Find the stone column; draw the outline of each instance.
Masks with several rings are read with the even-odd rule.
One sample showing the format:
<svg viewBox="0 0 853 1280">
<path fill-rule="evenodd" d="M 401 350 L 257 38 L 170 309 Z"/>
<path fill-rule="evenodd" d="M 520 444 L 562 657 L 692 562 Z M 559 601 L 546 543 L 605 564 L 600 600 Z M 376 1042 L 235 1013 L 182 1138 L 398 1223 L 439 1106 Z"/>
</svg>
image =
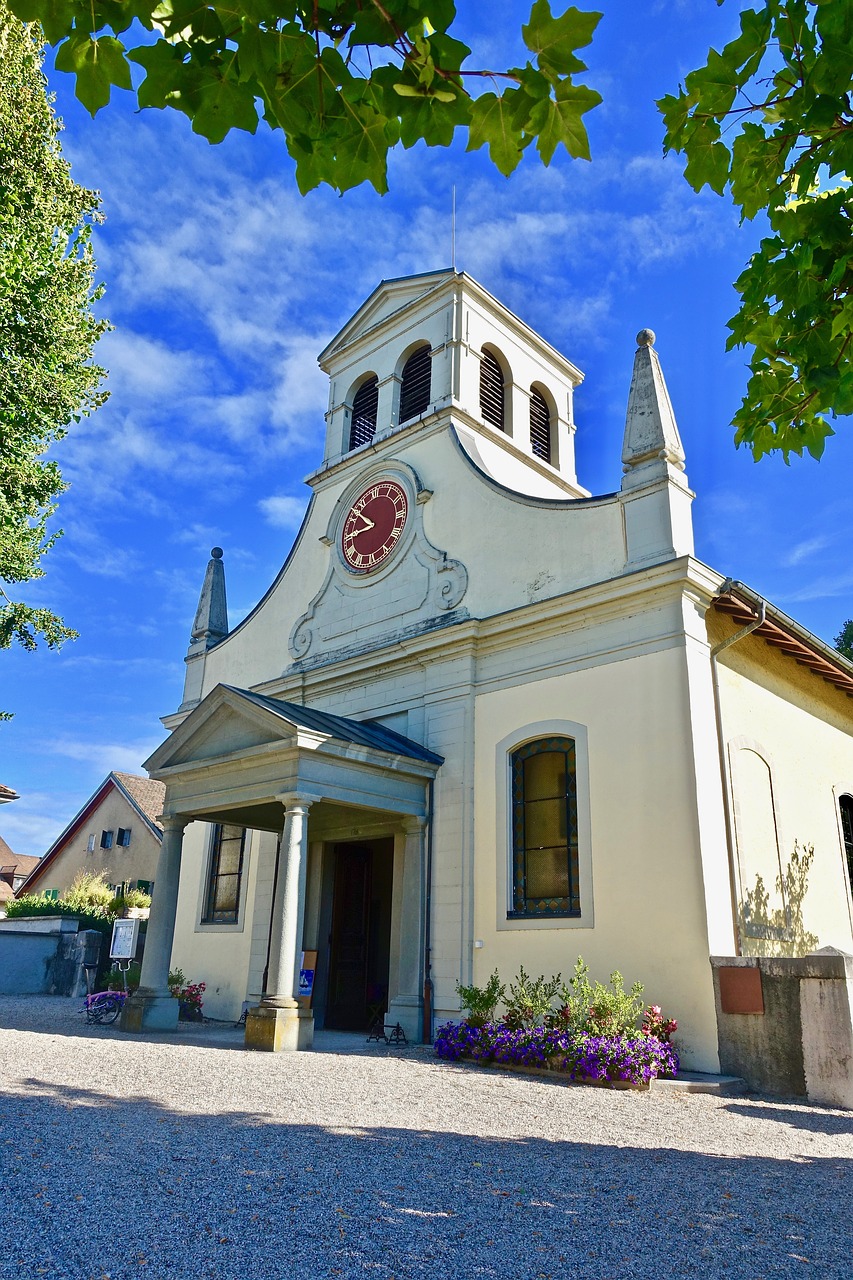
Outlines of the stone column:
<svg viewBox="0 0 853 1280">
<path fill-rule="evenodd" d="M 180 875 L 183 833 L 189 820 L 181 817 L 165 817 L 162 821 L 164 832 L 156 873 L 139 989 L 128 1001 L 122 1015 L 121 1028 L 130 1031 L 173 1029 L 178 1025 L 179 1002 L 172 997 L 167 986 L 174 936 Z"/>
<path fill-rule="evenodd" d="M 394 878 L 399 877 L 399 886 L 394 893 L 392 932 L 392 945 L 397 962 L 397 972 L 386 1018 L 386 1025 L 400 1024 L 410 1041 L 420 1041 L 422 1035 L 423 983 L 423 950 L 422 941 L 424 898 L 424 842 L 426 818 L 413 817 L 403 820 L 404 839 L 400 853 L 395 847 Z"/>
<path fill-rule="evenodd" d="M 308 843 L 308 811 L 319 796 L 290 793 L 276 797 L 284 804 L 285 814 L 275 897 L 273 907 L 267 990 L 260 1004 L 247 1013 L 245 1042 L 247 1047 L 276 1052 L 311 1048 L 313 1041 L 313 1012 L 298 1005 L 299 971 L 302 947 Z"/>
</svg>

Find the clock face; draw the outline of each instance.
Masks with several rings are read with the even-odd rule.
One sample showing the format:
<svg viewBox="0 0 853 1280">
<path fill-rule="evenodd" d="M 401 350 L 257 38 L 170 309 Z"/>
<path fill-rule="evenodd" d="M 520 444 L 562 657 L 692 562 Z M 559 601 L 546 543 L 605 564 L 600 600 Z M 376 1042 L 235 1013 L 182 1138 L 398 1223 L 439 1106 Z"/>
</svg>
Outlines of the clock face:
<svg viewBox="0 0 853 1280">
<path fill-rule="evenodd" d="M 354 501 L 344 521 L 341 533 L 341 550 L 347 566 L 355 572 L 368 573 L 377 568 L 386 560 L 402 534 L 407 518 L 408 504 L 406 494 L 399 484 L 390 480 L 381 480 L 369 487 Z"/>
</svg>

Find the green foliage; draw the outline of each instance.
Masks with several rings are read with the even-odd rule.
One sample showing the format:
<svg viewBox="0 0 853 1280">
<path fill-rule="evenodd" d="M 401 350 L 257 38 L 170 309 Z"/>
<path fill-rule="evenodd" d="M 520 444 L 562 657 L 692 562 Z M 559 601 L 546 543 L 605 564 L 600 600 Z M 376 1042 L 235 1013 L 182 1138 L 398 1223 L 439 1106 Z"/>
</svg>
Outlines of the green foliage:
<svg viewBox="0 0 853 1280">
<path fill-rule="evenodd" d="M 493 1019 L 497 1005 L 503 1000 L 505 993 L 505 986 L 500 979 L 496 968 L 484 987 L 456 985 L 456 990 L 463 1008 L 469 1011 L 468 1022 L 474 1025 L 480 1025 Z"/>
<path fill-rule="evenodd" d="M 46 528 L 64 486 L 56 462 L 41 459 L 48 447 L 64 436 L 70 423 L 95 409 L 106 397 L 97 389 L 105 372 L 91 363 L 93 344 L 108 325 L 92 316 L 91 305 L 102 293 L 95 288 L 90 233 L 92 223 L 100 219 L 98 196 L 73 182 L 59 146 L 60 121 L 54 115 L 41 70 L 42 48 L 40 33 L 13 18 L 0 1 L 0 345 L 0 649 L 16 642 L 33 651 L 40 635 L 51 649 L 76 634 L 48 609 L 31 607 L 9 595 L 9 589 L 42 576 L 41 559 L 61 535 Z"/>
<path fill-rule="evenodd" d="M 624 981 L 620 971 L 612 971 L 608 985 L 590 981 L 588 967 L 579 956 L 568 984 L 561 984 L 559 990 L 561 1005 L 557 1018 L 574 1031 L 597 1036 L 606 1036 L 633 1033 L 636 1029 L 644 1011 L 643 984 L 635 982 L 627 993 L 624 988 Z"/>
<path fill-rule="evenodd" d="M 711 49 L 706 65 L 689 74 L 679 92 L 658 102 L 666 124 L 665 147 L 686 155 L 685 177 L 697 191 L 706 185 L 721 195 L 727 190 L 745 220 L 766 211 L 770 229 L 735 285 L 742 301 L 730 324 L 729 346 L 752 347 L 747 394 L 734 420 L 736 444 L 749 446 L 756 460 L 773 451 L 821 458 L 827 437 L 833 434 L 828 418 L 853 412 L 853 200 L 848 177 L 853 159 L 853 102 L 850 94 L 853 65 L 853 5 L 850 0 L 768 0 L 740 14 L 740 34 L 720 52 Z"/>
<path fill-rule="evenodd" d="M 814 845 L 799 844 L 795 839 L 792 855 L 784 871 L 776 877 L 775 887 L 783 905 L 771 908 L 769 892 L 761 875 L 757 875 L 755 886 L 746 892 L 740 906 L 740 914 L 743 925 L 743 949 L 745 954 L 753 955 L 798 957 L 813 951 L 819 942 L 819 936 L 806 930 L 803 907 L 808 890 L 809 877 L 814 858 Z"/>
<path fill-rule="evenodd" d="M 853 662 L 853 619 L 848 619 L 844 624 L 840 632 L 835 638 L 834 642 L 836 650 L 849 660 Z"/>
<path fill-rule="evenodd" d="M 125 910 L 130 908 L 137 909 L 145 909 L 151 907 L 151 895 L 136 887 L 126 887 L 123 893 L 116 896 L 112 901 L 112 908 L 118 915 L 122 915 Z"/>
<path fill-rule="evenodd" d="M 141 966 L 139 962 L 133 960 L 126 972 L 126 989 L 130 994 L 140 986 Z M 110 990 L 125 990 L 125 977 L 120 970 L 111 970 L 106 976 L 106 988 Z"/>
<path fill-rule="evenodd" d="M 112 87 L 131 89 L 130 63 L 145 70 L 136 94 L 140 107 L 173 108 L 189 116 L 194 131 L 217 143 L 234 127 L 254 134 L 261 118 L 271 128 L 283 132 L 302 193 L 326 182 L 340 192 L 366 181 L 385 192 L 388 150 L 400 144 L 407 149 L 421 139 L 431 146 L 448 146 L 457 128 L 468 127 L 469 150 L 486 145 L 497 168 L 508 176 L 533 140 L 545 165 L 561 144 L 571 156 L 590 158 L 583 115 L 602 100 L 597 92 L 574 82 L 573 77 L 586 69 L 575 50 L 588 45 L 601 15 L 570 8 L 555 17 L 547 0 L 536 0 L 521 36 L 531 57 L 521 66 L 495 70 L 468 67 L 470 48 L 449 33 L 457 11 L 452 0 L 217 0 L 201 4 L 177 0 L 161 5 L 152 0 L 9 0 L 21 19 L 41 21 L 50 44 L 59 45 L 56 66 L 75 75 L 77 96 L 93 115 L 109 101 Z M 127 49 L 120 38 L 135 20 L 158 38 Z M 475 98 L 470 91 L 485 79 L 494 90 Z"/>
<path fill-rule="evenodd" d="M 517 1030 L 541 1025 L 553 1012 L 552 1003 L 561 988 L 561 974 L 547 980 L 543 975 L 533 980 L 521 966 L 518 975 L 510 984 L 505 1002 L 506 1006 L 504 1021 L 511 1028 Z"/>
</svg>

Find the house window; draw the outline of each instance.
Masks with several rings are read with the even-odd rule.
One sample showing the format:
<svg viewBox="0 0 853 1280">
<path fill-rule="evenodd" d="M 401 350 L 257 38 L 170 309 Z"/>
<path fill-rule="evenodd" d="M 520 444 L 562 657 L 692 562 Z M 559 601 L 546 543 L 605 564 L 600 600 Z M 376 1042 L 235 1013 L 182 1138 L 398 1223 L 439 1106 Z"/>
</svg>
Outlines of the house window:
<svg viewBox="0 0 853 1280">
<path fill-rule="evenodd" d="M 512 908 L 507 914 L 512 917 L 580 916 L 576 763 L 574 739 L 566 737 L 548 737 L 524 744 L 510 756 L 512 831 Z"/>
<path fill-rule="evenodd" d="M 110 849 L 113 845 L 114 832 L 111 830 L 106 830 L 101 833 L 100 846 L 103 849 Z"/>
<path fill-rule="evenodd" d="M 372 441 L 376 429 L 378 405 L 378 378 L 374 375 L 361 384 L 356 393 L 352 407 L 349 449 L 353 450 Z"/>
<path fill-rule="evenodd" d="M 246 832 L 244 828 L 223 824 L 215 824 L 212 830 L 211 854 L 203 923 L 237 923 Z"/>
<path fill-rule="evenodd" d="M 549 463 L 551 462 L 551 430 L 550 411 L 544 396 L 535 388 L 531 388 L 530 397 L 530 432 L 531 448 L 534 455 Z"/>
<path fill-rule="evenodd" d="M 87 852 L 93 852 L 95 848 L 95 842 L 96 838 L 95 833 L 90 833 L 88 837 L 87 848 Z"/>
<path fill-rule="evenodd" d="M 48 900 L 54 901 L 58 900 L 59 894 L 59 890 L 55 888 L 43 890 L 43 897 Z"/>
<path fill-rule="evenodd" d="M 399 410 L 399 422 L 403 423 L 424 413 L 429 407 L 431 396 L 431 347 L 427 344 L 419 348 L 410 355 L 402 369 Z"/>
<path fill-rule="evenodd" d="M 841 822 L 842 836 L 847 862 L 850 884 L 853 889 L 853 796 L 846 794 L 840 796 L 838 802 Z"/>
<path fill-rule="evenodd" d="M 503 372 L 496 356 L 491 351 L 484 349 L 481 356 L 480 373 L 480 412 L 485 421 L 503 431 L 505 427 L 504 379 Z"/>
<path fill-rule="evenodd" d="M 153 882 L 146 880 L 139 879 L 136 883 L 136 888 L 150 895 L 152 891 Z"/>
<path fill-rule="evenodd" d="M 118 828 L 117 837 L 117 845 L 121 847 L 128 847 L 131 841 L 131 829 Z"/>
</svg>

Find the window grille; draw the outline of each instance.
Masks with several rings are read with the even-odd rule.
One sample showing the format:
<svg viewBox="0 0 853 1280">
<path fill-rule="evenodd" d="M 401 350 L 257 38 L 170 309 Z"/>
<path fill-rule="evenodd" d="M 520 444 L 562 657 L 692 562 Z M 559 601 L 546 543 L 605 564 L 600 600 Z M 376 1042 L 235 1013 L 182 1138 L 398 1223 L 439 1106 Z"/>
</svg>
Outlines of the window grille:
<svg viewBox="0 0 853 1280">
<path fill-rule="evenodd" d="M 408 359 L 403 368 L 401 379 L 399 423 L 405 422 L 424 413 L 429 407 L 431 396 L 431 350 L 428 344 L 416 350 Z"/>
<path fill-rule="evenodd" d="M 540 392 L 532 388 L 530 394 L 530 432 L 531 446 L 533 454 L 547 462 L 551 463 L 551 430 L 550 413 L 547 403 Z"/>
<path fill-rule="evenodd" d="M 512 870 L 513 892 L 509 917 L 580 916 L 578 857 L 575 743 L 572 738 L 550 737 L 525 744 L 513 753 L 510 760 L 512 797 Z"/>
<path fill-rule="evenodd" d="M 483 350 L 481 357 L 480 372 L 480 412 L 484 420 L 502 431 L 506 429 L 504 417 L 505 412 L 503 371 L 496 357 L 491 351 Z"/>
<path fill-rule="evenodd" d="M 374 375 L 362 383 L 355 395 L 352 408 L 349 449 L 353 450 L 372 441 L 376 428 L 378 404 L 378 378 Z"/>
<path fill-rule="evenodd" d="M 210 865 L 203 923 L 237 923 L 238 917 L 246 831 L 241 827 L 216 823 L 213 828 Z"/>
</svg>

